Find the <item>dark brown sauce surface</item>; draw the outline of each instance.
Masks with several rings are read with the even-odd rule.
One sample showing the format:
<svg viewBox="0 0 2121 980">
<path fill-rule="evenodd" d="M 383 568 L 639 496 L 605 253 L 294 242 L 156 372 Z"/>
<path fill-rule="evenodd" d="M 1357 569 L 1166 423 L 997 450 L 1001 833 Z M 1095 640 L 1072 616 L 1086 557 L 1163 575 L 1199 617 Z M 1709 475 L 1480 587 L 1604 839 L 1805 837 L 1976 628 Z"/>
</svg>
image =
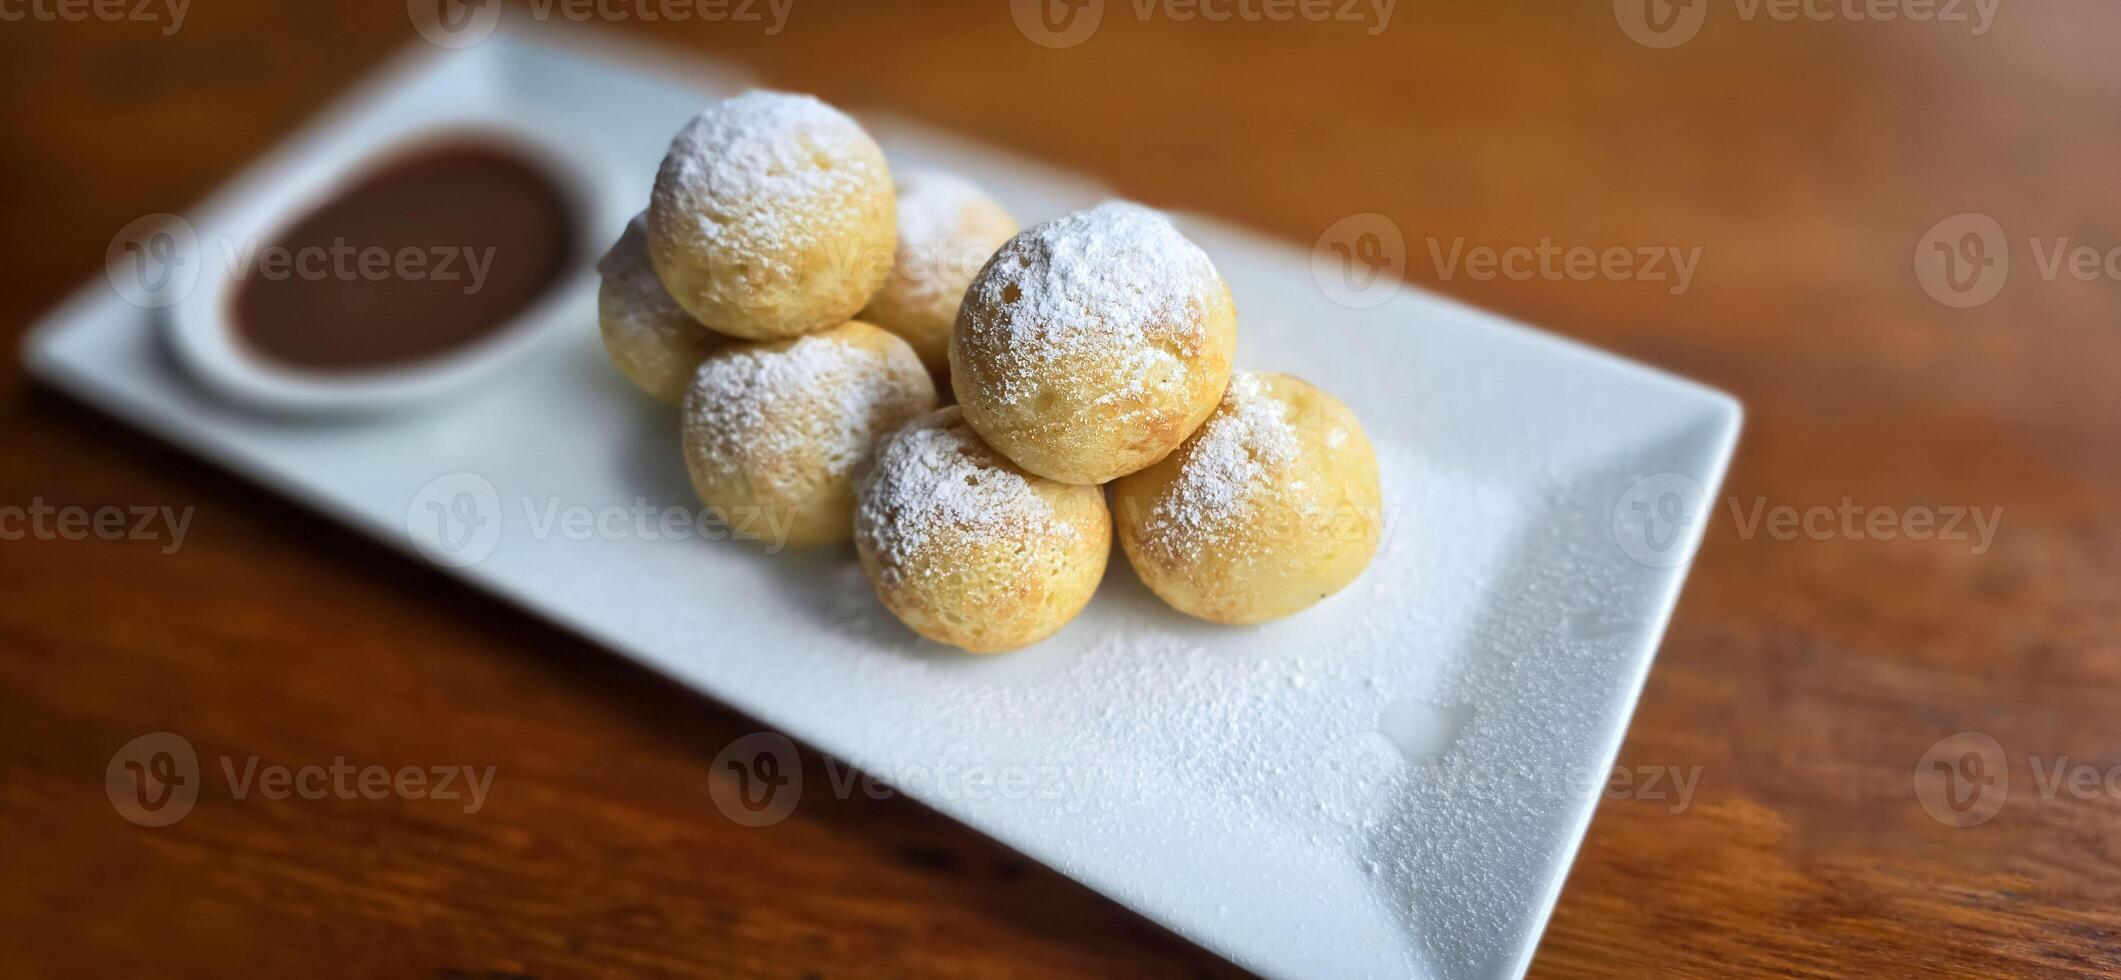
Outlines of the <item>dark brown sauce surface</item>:
<svg viewBox="0 0 2121 980">
<path fill-rule="evenodd" d="M 257 354 L 282 365 L 312 371 L 358 371 L 392 367 L 450 352 L 493 332 L 538 301 L 565 273 L 576 252 L 580 233 L 573 207 L 547 172 L 500 145 L 467 138 L 423 145 L 393 155 L 245 258 L 239 248 L 240 275 L 231 305 L 236 332 Z"/>
</svg>

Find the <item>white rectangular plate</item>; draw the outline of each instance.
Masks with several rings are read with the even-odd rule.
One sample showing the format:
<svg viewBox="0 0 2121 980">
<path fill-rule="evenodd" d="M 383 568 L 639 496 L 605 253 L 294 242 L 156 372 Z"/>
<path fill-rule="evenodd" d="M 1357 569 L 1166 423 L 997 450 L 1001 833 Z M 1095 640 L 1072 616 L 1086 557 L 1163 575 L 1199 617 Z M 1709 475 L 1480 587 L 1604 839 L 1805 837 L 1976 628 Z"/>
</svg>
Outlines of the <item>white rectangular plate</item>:
<svg viewBox="0 0 2121 980">
<path fill-rule="evenodd" d="M 1007 657 L 966 658 L 916 640 L 876 604 L 850 550 L 769 556 L 735 542 L 673 539 L 628 517 L 582 539 L 546 521 L 556 510 L 692 507 L 671 413 L 636 396 L 604 361 L 584 296 L 582 330 L 491 385 L 418 413 L 350 424 L 306 425 L 248 415 L 211 400 L 172 367 L 155 340 L 156 318 L 95 281 L 39 326 L 26 347 L 35 372 L 56 386 L 400 548 L 431 503 L 474 503 L 489 535 L 449 557 L 455 574 L 749 713 L 1074 877 L 1250 969 L 1276 976 L 1511 976 L 1523 972 L 1587 824 L 1701 532 L 1702 501 L 1719 485 L 1739 428 L 1739 406 L 1725 395 L 1408 288 L 1365 310 L 1335 304 L 1319 286 L 1307 251 L 1198 219 L 1180 220 L 1233 286 L 1241 318 L 1239 366 L 1297 373 L 1345 399 L 1363 419 L 1383 462 L 1389 528 L 1381 554 L 1355 585 L 1301 615 L 1256 629 L 1222 628 L 1184 618 L 1159 605 L 1118 558 L 1088 611 L 1051 641 Z M 549 47 L 504 33 L 476 47 L 400 61 L 270 159 L 295 160 L 351 125 L 387 131 L 445 98 L 492 101 L 523 118 L 602 135 L 613 178 L 645 190 L 670 135 L 731 76 L 645 74 L 641 55 Z M 864 115 L 896 165 L 947 166 L 987 186 L 1028 225 L 1099 199 L 1098 185 L 901 122 Z M 200 216 L 241 197 L 252 172 L 200 207 Z"/>
</svg>

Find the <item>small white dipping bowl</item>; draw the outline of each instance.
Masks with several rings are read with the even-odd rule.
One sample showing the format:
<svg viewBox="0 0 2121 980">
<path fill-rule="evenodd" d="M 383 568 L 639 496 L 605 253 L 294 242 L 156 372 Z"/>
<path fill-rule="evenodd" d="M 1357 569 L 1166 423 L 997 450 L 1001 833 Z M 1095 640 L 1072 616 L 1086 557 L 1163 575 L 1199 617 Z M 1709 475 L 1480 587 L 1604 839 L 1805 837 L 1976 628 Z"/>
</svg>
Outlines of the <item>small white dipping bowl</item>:
<svg viewBox="0 0 2121 980">
<path fill-rule="evenodd" d="M 492 116 L 436 119 L 333 154 L 314 153 L 270 167 L 262 180 L 246 181 L 246 192 L 186 241 L 200 272 L 196 285 L 166 312 L 171 348 L 189 371 L 217 394 L 248 407 L 295 415 L 351 415 L 403 409 L 464 389 L 569 329 L 594 330 L 595 260 L 633 211 L 596 162 L 593 141 L 526 129 Z M 567 267 L 527 309 L 465 345 L 431 357 L 374 369 L 312 370 L 276 363 L 240 338 L 232 310 L 253 248 L 269 245 L 307 215 L 370 176 L 424 147 L 463 144 L 490 146 L 511 153 L 546 176 L 571 209 L 577 241 Z"/>
</svg>

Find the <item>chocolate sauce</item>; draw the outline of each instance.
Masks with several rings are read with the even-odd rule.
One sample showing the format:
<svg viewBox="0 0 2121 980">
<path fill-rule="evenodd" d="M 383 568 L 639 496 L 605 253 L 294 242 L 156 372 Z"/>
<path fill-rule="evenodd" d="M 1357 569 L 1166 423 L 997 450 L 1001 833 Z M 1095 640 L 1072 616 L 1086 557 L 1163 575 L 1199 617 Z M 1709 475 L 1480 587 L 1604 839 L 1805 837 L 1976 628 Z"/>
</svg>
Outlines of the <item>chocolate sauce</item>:
<svg viewBox="0 0 2121 980">
<path fill-rule="evenodd" d="M 452 351 L 494 332 L 546 295 L 574 261 L 581 232 L 573 207 L 546 171 L 497 144 L 464 139 L 428 144 L 393 156 L 245 258 L 235 245 L 242 275 L 230 306 L 237 335 L 266 360 L 308 371 L 360 371 L 394 367 Z"/>
</svg>

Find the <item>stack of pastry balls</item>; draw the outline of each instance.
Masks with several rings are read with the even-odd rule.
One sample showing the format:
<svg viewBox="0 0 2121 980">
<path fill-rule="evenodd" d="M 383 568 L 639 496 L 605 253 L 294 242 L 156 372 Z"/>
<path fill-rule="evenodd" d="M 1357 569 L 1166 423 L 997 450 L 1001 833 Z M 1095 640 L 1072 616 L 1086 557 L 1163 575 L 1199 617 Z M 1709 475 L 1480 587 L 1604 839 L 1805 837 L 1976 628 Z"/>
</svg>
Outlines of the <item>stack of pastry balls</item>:
<svg viewBox="0 0 2121 980">
<path fill-rule="evenodd" d="M 1253 624 L 1298 612 L 1351 582 L 1367 564 L 1381 536 L 1381 494 L 1375 455 L 1356 417 L 1336 398 L 1288 374 L 1231 373 L 1237 319 L 1230 292 L 1207 256 L 1156 211 L 1112 201 L 1022 231 L 995 200 L 961 178 L 936 172 L 892 176 L 876 143 L 849 117 L 809 96 L 755 90 L 711 106 L 676 135 L 656 177 L 651 202 L 601 261 L 600 332 L 618 370 L 652 397 L 682 405 L 682 450 L 701 503 L 741 527 L 769 509 L 792 547 L 853 541 L 882 604 L 920 635 L 978 653 L 1016 649 L 1048 637 L 1085 607 L 1105 571 L 1115 525 L 1126 558 L 1157 596 L 1182 612 L 1219 623 Z"/>
</svg>

